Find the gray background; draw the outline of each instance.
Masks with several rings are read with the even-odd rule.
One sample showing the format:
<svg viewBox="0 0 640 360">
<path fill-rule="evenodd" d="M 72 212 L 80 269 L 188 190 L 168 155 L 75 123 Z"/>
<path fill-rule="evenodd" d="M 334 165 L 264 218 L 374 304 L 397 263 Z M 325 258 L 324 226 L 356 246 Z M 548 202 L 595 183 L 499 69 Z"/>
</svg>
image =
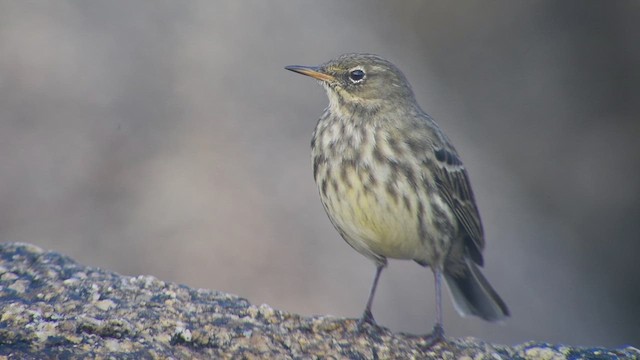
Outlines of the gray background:
<svg viewBox="0 0 640 360">
<path fill-rule="evenodd" d="M 328 100 L 314 81 L 283 70 L 289 64 L 315 65 L 345 52 L 374 52 L 394 61 L 411 80 L 420 103 L 453 139 L 469 170 L 487 233 L 485 273 L 510 306 L 514 316 L 501 326 L 458 317 L 446 297 L 445 327 L 451 336 L 474 336 L 507 344 L 532 340 L 613 346 L 640 344 L 639 228 L 640 224 L 639 1 L 424 2 L 420 1 L 299 1 L 0 1 L 0 240 L 29 242 L 73 256 L 83 263 L 131 275 L 150 274 L 167 281 L 230 292 L 291 312 L 357 317 L 361 314 L 374 271 L 373 265 L 342 242 L 323 212 L 311 174 L 309 142 L 313 127 Z M 433 327 L 434 307 L 431 273 L 413 263 L 394 261 L 383 275 L 373 311 L 379 322 L 397 331 L 425 333 Z"/>
</svg>

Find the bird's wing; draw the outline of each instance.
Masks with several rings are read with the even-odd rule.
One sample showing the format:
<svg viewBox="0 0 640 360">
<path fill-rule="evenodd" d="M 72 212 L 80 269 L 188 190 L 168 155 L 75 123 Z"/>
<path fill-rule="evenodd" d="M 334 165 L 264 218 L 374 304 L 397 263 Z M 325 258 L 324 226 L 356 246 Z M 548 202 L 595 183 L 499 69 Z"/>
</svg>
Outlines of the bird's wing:
<svg viewBox="0 0 640 360">
<path fill-rule="evenodd" d="M 483 230 L 479 214 L 469 180 L 467 172 L 456 152 L 448 143 L 446 139 L 440 144 L 434 144 L 433 150 L 434 154 L 436 167 L 435 176 L 436 184 L 440 193 L 451 208 L 467 234 L 466 239 L 466 244 L 472 259 L 479 265 L 483 265 L 482 251 L 484 247 L 484 237 Z"/>
</svg>

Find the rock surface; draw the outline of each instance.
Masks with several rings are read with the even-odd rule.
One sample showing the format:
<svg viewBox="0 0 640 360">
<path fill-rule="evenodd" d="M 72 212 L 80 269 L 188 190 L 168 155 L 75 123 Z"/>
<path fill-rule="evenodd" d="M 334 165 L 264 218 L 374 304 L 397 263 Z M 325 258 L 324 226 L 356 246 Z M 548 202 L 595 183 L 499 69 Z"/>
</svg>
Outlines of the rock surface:
<svg viewBox="0 0 640 360">
<path fill-rule="evenodd" d="M 369 328 L 363 334 L 355 332 L 356 320 L 330 317 L 304 317 L 273 309 L 266 305 L 254 306 L 241 297 L 211 290 L 195 289 L 172 283 L 167 283 L 150 276 L 130 277 L 80 265 L 70 258 L 54 252 L 46 252 L 33 245 L 17 243 L 0 243 L 0 359 L 86 358 L 101 359 L 200 359 L 223 358 L 254 359 L 387 359 L 640 359 L 640 350 L 630 347 L 625 349 L 581 348 L 532 342 L 511 347 L 486 343 L 472 338 L 452 339 L 428 349 L 425 337 L 393 333 L 383 328 Z"/>
</svg>

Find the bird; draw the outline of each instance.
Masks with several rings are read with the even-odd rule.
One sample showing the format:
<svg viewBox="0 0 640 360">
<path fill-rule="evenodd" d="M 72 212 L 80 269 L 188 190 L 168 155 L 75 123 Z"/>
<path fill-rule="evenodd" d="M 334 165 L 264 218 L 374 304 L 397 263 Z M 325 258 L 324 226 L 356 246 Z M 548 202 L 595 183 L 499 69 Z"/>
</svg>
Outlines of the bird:
<svg viewBox="0 0 640 360">
<path fill-rule="evenodd" d="M 377 326 L 371 310 L 380 275 L 390 259 L 411 260 L 432 270 L 435 286 L 436 320 L 430 336 L 436 341 L 444 339 L 441 287 L 444 278 L 456 310 L 462 316 L 473 315 L 490 322 L 502 321 L 510 315 L 508 307 L 479 270 L 484 264 L 482 252 L 485 246 L 484 232 L 467 171 L 450 140 L 431 117 L 418 104 L 410 84 L 398 67 L 378 55 L 361 53 L 348 53 L 316 66 L 289 65 L 285 69 L 316 79 L 324 88 L 330 102 L 317 122 L 311 141 L 312 168 L 322 204 L 331 222 L 343 239 L 354 249 L 375 263 L 376 271 L 364 312 L 356 325 L 361 331 L 366 324 Z"/>
</svg>

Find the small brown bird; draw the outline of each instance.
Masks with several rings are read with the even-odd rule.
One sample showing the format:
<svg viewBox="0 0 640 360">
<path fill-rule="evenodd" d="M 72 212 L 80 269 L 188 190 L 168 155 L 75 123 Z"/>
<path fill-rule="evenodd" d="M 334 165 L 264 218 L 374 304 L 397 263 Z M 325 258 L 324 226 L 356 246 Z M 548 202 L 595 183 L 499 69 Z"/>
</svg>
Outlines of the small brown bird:
<svg viewBox="0 0 640 360">
<path fill-rule="evenodd" d="M 412 260 L 423 266 L 432 268 L 435 280 L 436 321 L 432 335 L 436 341 L 443 338 L 441 295 L 441 284 L 443 275 L 457 310 L 462 315 L 474 315 L 488 321 L 499 321 L 509 316 L 509 309 L 479 270 L 483 263 L 482 253 L 485 243 L 482 225 L 466 170 L 452 144 L 431 117 L 419 107 L 409 84 L 402 72 L 390 62 L 372 54 L 346 54 L 317 67 L 288 65 L 286 69 L 317 79 L 327 92 L 329 104 L 317 123 L 311 142 L 313 171 L 323 205 L 332 223 L 347 243 L 357 251 L 375 262 L 377 269 L 365 310 L 359 322 L 359 329 L 365 323 L 376 324 L 370 311 L 379 278 L 388 258 Z"/>
</svg>

